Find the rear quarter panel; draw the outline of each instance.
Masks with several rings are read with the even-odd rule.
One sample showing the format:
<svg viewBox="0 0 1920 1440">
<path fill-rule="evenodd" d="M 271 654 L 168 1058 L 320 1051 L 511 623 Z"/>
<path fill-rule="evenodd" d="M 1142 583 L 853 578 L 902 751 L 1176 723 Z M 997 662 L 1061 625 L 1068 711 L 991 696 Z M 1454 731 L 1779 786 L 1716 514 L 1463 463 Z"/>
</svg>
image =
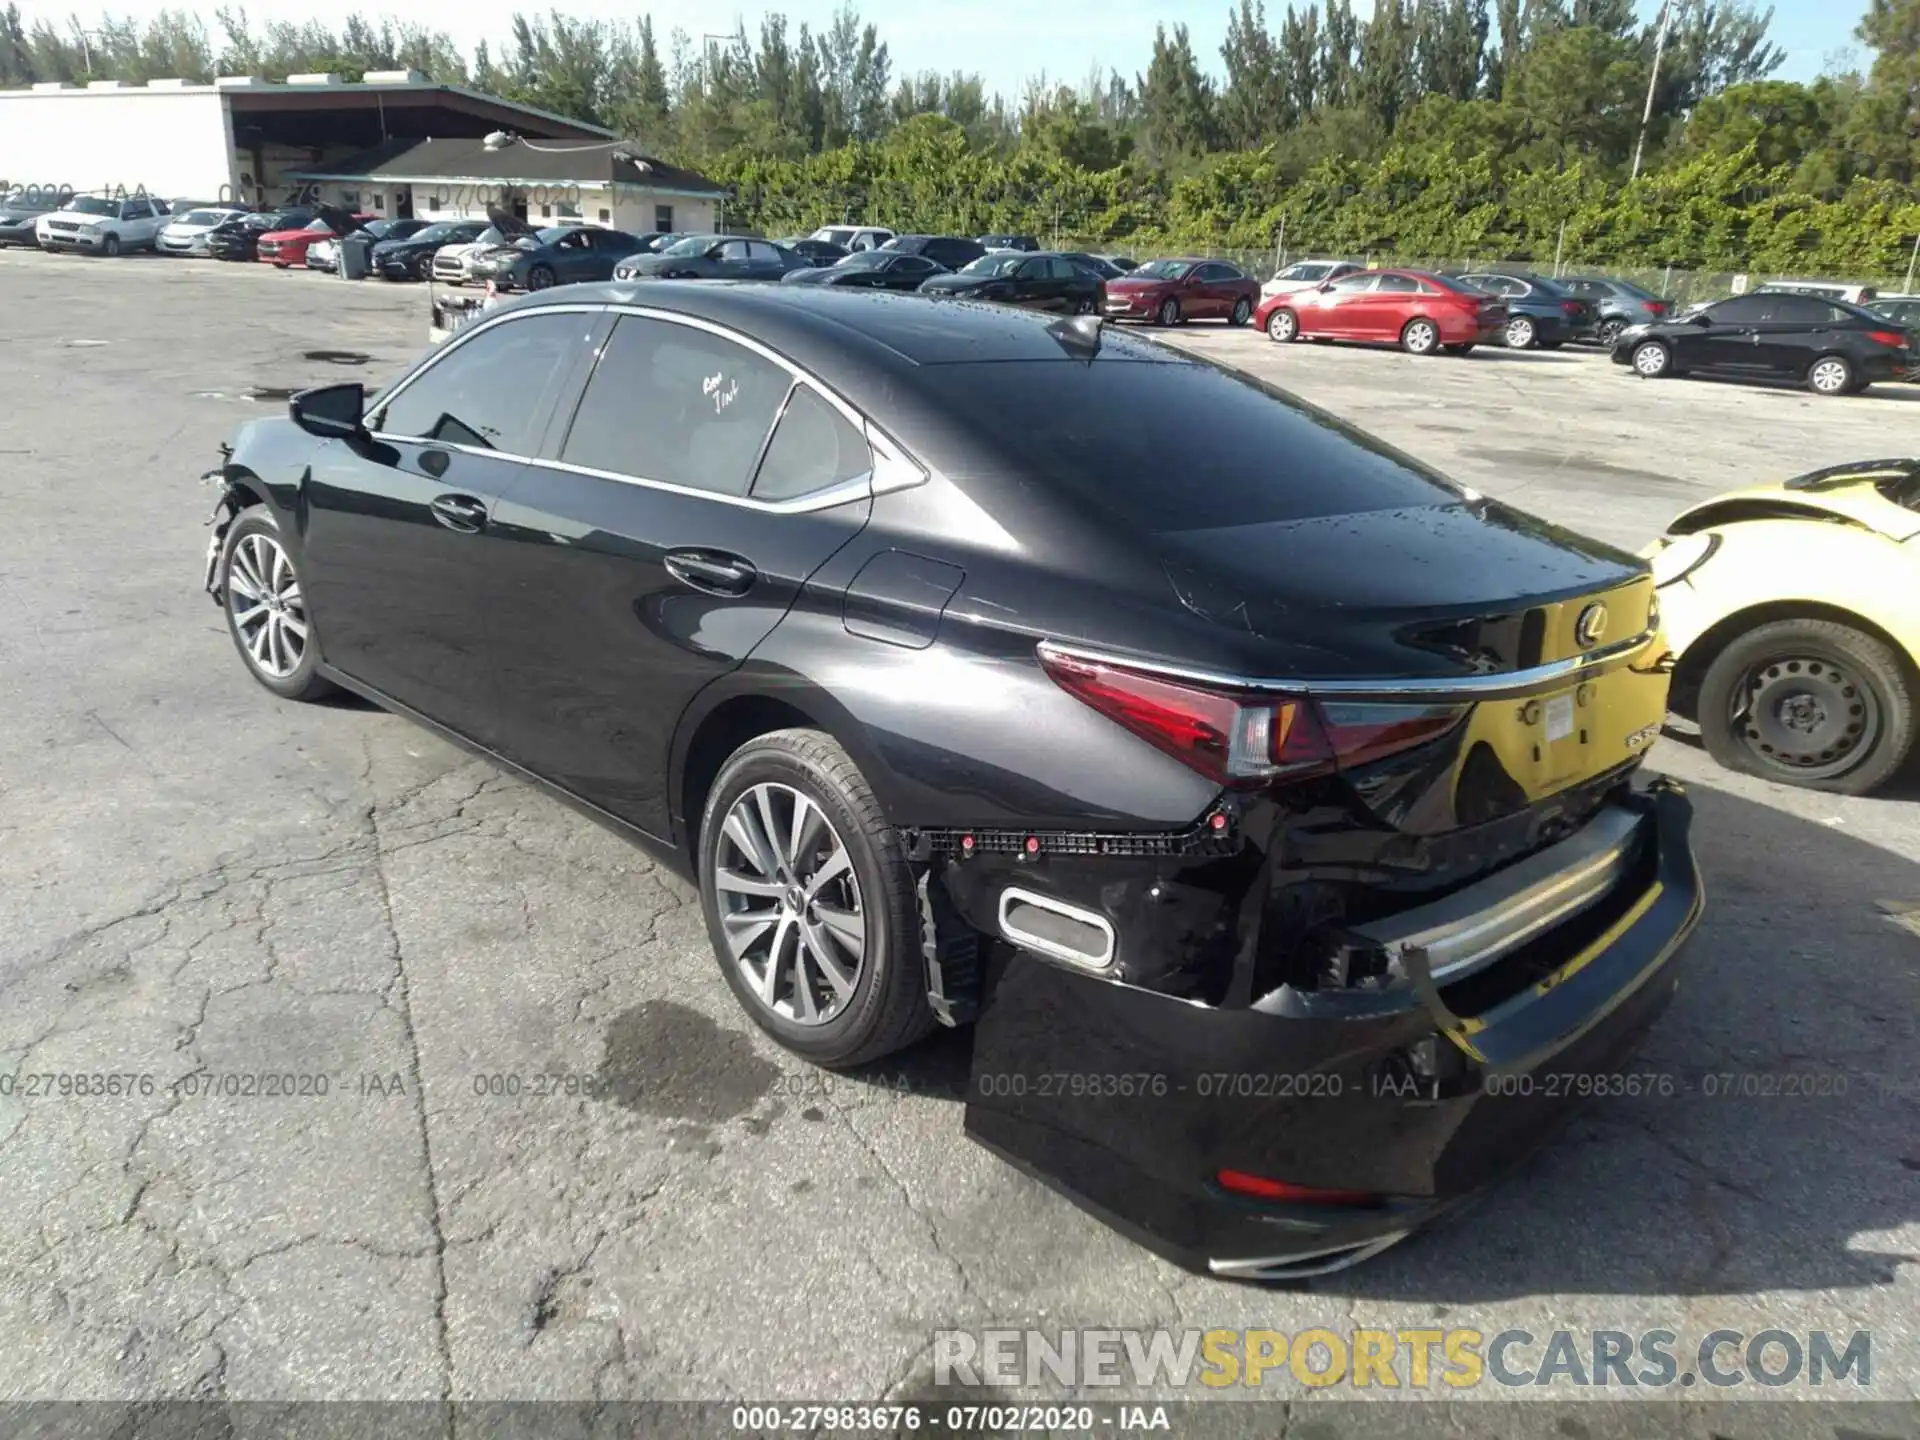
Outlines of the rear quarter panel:
<svg viewBox="0 0 1920 1440">
<path fill-rule="evenodd" d="M 1704 633 L 1727 618 L 1760 606 L 1791 602 L 1835 608 L 1861 617 L 1894 637 L 1910 657 L 1920 657 L 1920 553 L 1914 540 L 1900 542 L 1849 524 L 1793 519 L 1736 522 L 1704 531 L 1721 537 L 1718 551 L 1690 575 L 1660 591 L 1663 626 L 1672 650 L 1679 656 Z"/>
</svg>

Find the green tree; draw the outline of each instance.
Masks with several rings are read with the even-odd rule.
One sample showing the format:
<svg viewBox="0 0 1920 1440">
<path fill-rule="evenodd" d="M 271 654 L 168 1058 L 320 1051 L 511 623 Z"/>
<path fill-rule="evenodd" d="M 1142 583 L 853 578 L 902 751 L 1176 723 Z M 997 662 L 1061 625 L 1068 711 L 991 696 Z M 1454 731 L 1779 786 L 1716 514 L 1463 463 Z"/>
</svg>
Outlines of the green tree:
<svg viewBox="0 0 1920 1440">
<path fill-rule="evenodd" d="M 1198 66 L 1185 25 L 1176 25 L 1170 38 L 1163 26 L 1157 26 L 1148 70 L 1137 82 L 1141 110 L 1140 143 L 1152 163 L 1164 165 L 1181 157 L 1204 153 L 1215 145 L 1217 131 L 1214 87 Z"/>
<path fill-rule="evenodd" d="M 1268 29 L 1262 0 L 1242 0 L 1230 14 L 1222 53 L 1227 79 L 1220 99 L 1219 112 L 1221 138 L 1229 147 L 1254 150 L 1268 143 L 1297 119 L 1287 61 Z"/>
</svg>

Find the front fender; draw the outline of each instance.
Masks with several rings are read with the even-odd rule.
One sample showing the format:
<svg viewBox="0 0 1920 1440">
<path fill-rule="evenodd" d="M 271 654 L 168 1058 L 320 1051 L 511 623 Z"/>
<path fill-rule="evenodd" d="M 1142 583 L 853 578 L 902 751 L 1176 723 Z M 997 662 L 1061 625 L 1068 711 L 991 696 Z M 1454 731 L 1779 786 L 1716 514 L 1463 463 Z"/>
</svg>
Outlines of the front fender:
<svg viewBox="0 0 1920 1440">
<path fill-rule="evenodd" d="M 1715 554 L 1695 570 L 1659 591 L 1663 627 L 1674 655 L 1682 656 L 1699 638 L 1728 619 L 1758 607 L 1797 603 L 1852 613 L 1892 636 L 1911 655 L 1920 654 L 1920 556 L 1911 542 L 1904 544 L 1858 526 L 1821 521 L 1779 519 L 1746 521 L 1707 530 L 1721 540 Z"/>
</svg>

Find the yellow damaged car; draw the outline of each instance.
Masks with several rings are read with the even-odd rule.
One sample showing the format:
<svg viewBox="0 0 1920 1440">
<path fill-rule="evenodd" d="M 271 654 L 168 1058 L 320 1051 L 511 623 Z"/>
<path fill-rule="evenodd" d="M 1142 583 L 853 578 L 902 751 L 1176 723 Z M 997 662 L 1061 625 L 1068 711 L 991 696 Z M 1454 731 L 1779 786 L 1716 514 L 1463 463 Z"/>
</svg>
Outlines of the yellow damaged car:
<svg viewBox="0 0 1920 1440">
<path fill-rule="evenodd" d="M 1697 723 L 1707 752 L 1728 768 L 1803 787 L 1848 794 L 1871 792 L 1898 772 L 1913 746 L 1920 684 L 1920 458 L 1855 462 L 1725 494 L 1681 513 L 1642 555 L 1651 562 L 1672 668 L 1670 710 Z"/>
</svg>

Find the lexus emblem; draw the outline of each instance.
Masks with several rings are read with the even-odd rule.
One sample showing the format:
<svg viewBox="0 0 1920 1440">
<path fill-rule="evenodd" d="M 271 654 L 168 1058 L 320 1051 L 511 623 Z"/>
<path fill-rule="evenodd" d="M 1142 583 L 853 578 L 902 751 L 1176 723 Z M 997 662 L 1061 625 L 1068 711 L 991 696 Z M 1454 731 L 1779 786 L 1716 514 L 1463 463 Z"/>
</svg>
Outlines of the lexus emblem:
<svg viewBox="0 0 1920 1440">
<path fill-rule="evenodd" d="M 1604 637 L 1608 624 L 1608 612 L 1604 603 L 1596 602 L 1584 608 L 1578 616 L 1574 629 L 1575 639 L 1582 648 L 1591 648 Z"/>
</svg>

